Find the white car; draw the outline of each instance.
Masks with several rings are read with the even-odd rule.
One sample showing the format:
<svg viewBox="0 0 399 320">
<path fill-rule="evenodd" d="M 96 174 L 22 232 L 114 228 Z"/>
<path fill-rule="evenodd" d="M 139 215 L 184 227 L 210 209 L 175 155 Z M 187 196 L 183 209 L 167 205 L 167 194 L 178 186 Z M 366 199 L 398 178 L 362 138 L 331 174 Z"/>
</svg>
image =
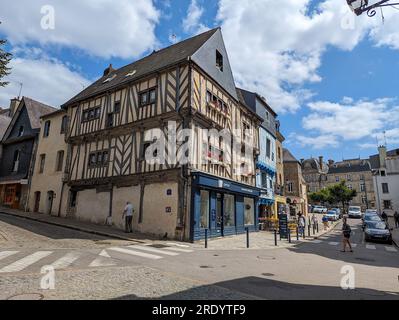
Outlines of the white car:
<svg viewBox="0 0 399 320">
<path fill-rule="evenodd" d="M 329 221 L 335 221 L 339 220 L 339 216 L 336 211 L 332 210 L 329 210 L 325 216 L 327 217 Z"/>
<path fill-rule="evenodd" d="M 359 206 L 350 206 L 348 210 L 348 214 L 349 218 L 362 218 L 363 215 L 362 214 L 361 207 Z"/>
<path fill-rule="evenodd" d="M 313 211 L 313 213 L 327 213 L 327 211 L 328 211 L 326 207 L 320 206 L 314 206 Z"/>
<path fill-rule="evenodd" d="M 365 214 L 377 214 L 377 210 L 375 209 L 366 209 Z"/>
</svg>

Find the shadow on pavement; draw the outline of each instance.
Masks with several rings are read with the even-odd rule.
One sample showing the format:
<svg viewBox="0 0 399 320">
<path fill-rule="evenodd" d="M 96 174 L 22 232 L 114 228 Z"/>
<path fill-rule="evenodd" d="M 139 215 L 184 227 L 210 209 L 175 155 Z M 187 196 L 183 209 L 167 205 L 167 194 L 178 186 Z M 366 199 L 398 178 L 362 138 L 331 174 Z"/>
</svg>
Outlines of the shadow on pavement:
<svg viewBox="0 0 399 320">
<path fill-rule="evenodd" d="M 392 300 L 399 300 L 399 293 L 393 293 L 371 289 L 359 288 L 351 290 L 343 290 L 338 283 L 337 286 L 324 286 L 300 284 L 295 284 L 256 277 L 246 277 L 234 280 L 216 283 L 212 285 L 201 286 L 169 295 L 163 296 L 156 300 L 204 300 L 208 299 L 215 300 L 260 299 L 283 300 L 300 300 L 304 299 L 319 300 L 373 300 L 377 299 Z M 116 299 L 128 300 L 139 299 L 136 295 L 128 295 Z M 229 289 L 224 290 L 220 288 Z"/>
</svg>

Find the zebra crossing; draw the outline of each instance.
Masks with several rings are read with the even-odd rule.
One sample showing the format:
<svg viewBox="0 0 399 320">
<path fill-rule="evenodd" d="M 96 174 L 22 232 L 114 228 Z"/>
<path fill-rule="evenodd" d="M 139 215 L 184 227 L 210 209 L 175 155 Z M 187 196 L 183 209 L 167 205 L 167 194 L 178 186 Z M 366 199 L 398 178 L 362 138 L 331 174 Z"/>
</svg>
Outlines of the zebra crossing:
<svg viewBox="0 0 399 320">
<path fill-rule="evenodd" d="M 168 243 L 168 245 L 159 245 L 148 244 L 132 245 L 124 247 L 112 247 L 100 250 L 99 253 L 89 255 L 82 251 L 70 251 L 72 252 L 43 250 L 34 252 L 22 252 L 15 250 L 0 251 L 0 276 L 9 273 L 14 273 L 28 270 L 33 271 L 40 271 L 43 266 L 51 266 L 56 270 L 66 269 L 70 267 L 86 267 L 90 268 L 116 266 L 116 265 L 129 263 L 132 258 L 154 261 L 170 257 L 174 257 L 183 254 L 187 254 L 194 251 L 188 246 Z"/>
<path fill-rule="evenodd" d="M 398 252 L 398 249 L 393 246 L 386 246 L 380 245 L 377 247 L 376 245 L 370 244 L 366 244 L 362 245 L 359 246 L 361 246 L 368 250 L 375 250 L 379 249 L 384 248 L 384 251 L 393 253 L 394 252 Z M 325 243 L 325 241 L 323 241 L 327 239 L 328 238 L 324 238 L 320 237 L 320 239 L 311 240 L 310 242 L 312 243 L 319 244 Z M 330 246 L 339 246 L 340 244 L 340 242 L 333 241 L 329 241 L 327 242 L 326 243 Z M 358 244 L 354 243 L 351 243 L 352 247 L 354 248 L 358 247 Z"/>
</svg>

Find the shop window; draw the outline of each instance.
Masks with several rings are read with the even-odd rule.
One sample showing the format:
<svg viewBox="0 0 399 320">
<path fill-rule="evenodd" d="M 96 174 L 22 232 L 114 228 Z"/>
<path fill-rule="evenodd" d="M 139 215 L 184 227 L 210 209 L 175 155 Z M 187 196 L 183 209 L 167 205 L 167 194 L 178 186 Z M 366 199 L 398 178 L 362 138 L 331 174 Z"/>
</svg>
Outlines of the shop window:
<svg viewBox="0 0 399 320">
<path fill-rule="evenodd" d="M 250 198 L 244 198 L 244 224 L 247 225 L 254 225 L 255 217 L 255 212 L 254 199 Z"/>
<path fill-rule="evenodd" d="M 233 195 L 224 194 L 224 217 L 223 215 L 224 220 L 224 226 L 226 227 L 230 227 L 235 226 L 235 199 Z"/>
<path fill-rule="evenodd" d="M 209 210 L 210 206 L 209 201 L 209 191 L 201 190 L 200 195 L 200 201 L 201 205 L 200 206 L 200 228 L 203 229 L 209 229 Z"/>
</svg>

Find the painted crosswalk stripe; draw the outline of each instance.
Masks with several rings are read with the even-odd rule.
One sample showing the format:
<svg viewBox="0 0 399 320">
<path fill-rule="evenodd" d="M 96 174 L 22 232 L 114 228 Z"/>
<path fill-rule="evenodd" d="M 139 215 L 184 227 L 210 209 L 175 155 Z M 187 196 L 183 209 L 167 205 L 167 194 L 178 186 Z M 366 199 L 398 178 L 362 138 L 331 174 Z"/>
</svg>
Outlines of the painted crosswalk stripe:
<svg viewBox="0 0 399 320">
<path fill-rule="evenodd" d="M 395 247 L 390 247 L 386 246 L 385 249 L 390 252 L 397 252 L 397 249 L 393 248 Z"/>
<path fill-rule="evenodd" d="M 4 252 L 0 252 L 0 260 L 4 259 L 19 252 L 20 251 L 2 251 Z"/>
<path fill-rule="evenodd" d="M 175 256 L 179 255 L 179 254 L 175 252 L 171 252 L 154 248 L 146 246 L 136 245 L 131 245 L 133 246 L 128 246 L 128 247 L 133 249 L 137 249 L 154 253 L 167 255 L 171 256 Z"/>
<path fill-rule="evenodd" d="M 66 268 L 72 264 L 74 262 L 80 257 L 80 253 L 76 253 L 72 252 L 67 254 L 61 258 L 57 260 L 53 263 L 50 265 L 52 265 L 54 269 L 61 269 Z"/>
<path fill-rule="evenodd" d="M 191 246 L 182 244 L 174 243 L 167 243 L 167 245 L 171 245 L 185 248 L 189 248 Z"/>
<path fill-rule="evenodd" d="M 33 264 L 46 257 L 53 253 L 53 251 L 38 251 L 15 262 L 1 269 L 0 268 L 0 273 L 15 272 L 21 271 Z"/>
<path fill-rule="evenodd" d="M 113 259 L 111 259 L 110 255 L 105 251 L 107 250 L 102 250 L 99 254 L 97 258 L 90 263 L 89 267 L 102 267 L 115 266 L 116 264 Z"/>
<path fill-rule="evenodd" d="M 172 251 L 181 252 L 188 253 L 193 252 L 193 250 L 183 249 L 179 248 L 167 247 L 169 248 L 165 248 L 165 250 L 168 250 Z"/>
<path fill-rule="evenodd" d="M 367 244 L 366 247 L 367 249 L 374 250 L 376 249 L 376 246 L 375 245 L 371 245 Z"/>
<path fill-rule="evenodd" d="M 129 249 L 125 249 L 116 247 L 114 248 L 110 248 L 109 250 L 122 253 L 131 255 L 138 256 L 155 260 L 160 259 L 163 257 L 155 255 L 142 252 Z"/>
<path fill-rule="evenodd" d="M 322 243 L 322 241 L 320 240 L 313 240 L 313 242 L 317 244 Z"/>
<path fill-rule="evenodd" d="M 329 242 L 329 245 L 336 246 L 340 243 L 337 242 Z"/>
</svg>

